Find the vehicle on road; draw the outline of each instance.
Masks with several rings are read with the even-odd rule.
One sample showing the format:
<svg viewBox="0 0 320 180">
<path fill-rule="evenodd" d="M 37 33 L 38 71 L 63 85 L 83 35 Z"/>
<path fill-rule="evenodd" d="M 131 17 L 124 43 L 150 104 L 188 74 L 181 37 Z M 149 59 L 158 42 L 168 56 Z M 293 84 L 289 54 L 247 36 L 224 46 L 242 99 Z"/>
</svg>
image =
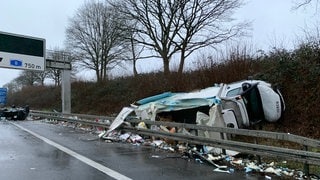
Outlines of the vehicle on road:
<svg viewBox="0 0 320 180">
<path fill-rule="evenodd" d="M 0 115 L 1 119 L 14 120 L 25 120 L 29 113 L 29 106 L 25 106 L 24 108 L 20 107 L 11 106 L 10 108 L 5 108 L 7 107 L 0 108 Z"/>
</svg>

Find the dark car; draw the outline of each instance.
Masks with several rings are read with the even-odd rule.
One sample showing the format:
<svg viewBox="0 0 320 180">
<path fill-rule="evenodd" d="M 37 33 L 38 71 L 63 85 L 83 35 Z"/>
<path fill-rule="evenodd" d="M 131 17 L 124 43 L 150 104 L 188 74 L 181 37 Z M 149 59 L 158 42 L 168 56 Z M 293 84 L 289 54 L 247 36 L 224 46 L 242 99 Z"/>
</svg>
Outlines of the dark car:
<svg viewBox="0 0 320 180">
<path fill-rule="evenodd" d="M 0 111 L 0 115 L 2 119 L 3 117 L 8 120 L 25 120 L 29 113 L 29 106 L 24 107 L 24 108 L 12 106 L 11 108 L 1 108 Z"/>
</svg>

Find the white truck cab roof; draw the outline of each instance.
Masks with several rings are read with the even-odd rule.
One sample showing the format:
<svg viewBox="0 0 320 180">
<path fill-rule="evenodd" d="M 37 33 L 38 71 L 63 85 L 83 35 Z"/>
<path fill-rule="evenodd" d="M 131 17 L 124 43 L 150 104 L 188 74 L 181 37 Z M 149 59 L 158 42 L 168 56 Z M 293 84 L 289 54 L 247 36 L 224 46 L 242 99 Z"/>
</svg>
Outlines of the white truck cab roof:
<svg viewBox="0 0 320 180">
<path fill-rule="evenodd" d="M 243 85 L 246 84 L 246 83 L 251 85 L 259 83 L 261 85 L 263 85 L 271 88 L 271 84 L 264 81 L 258 80 L 242 80 L 244 81 L 239 81 L 228 84 L 227 83 L 227 87 L 223 94 L 220 95 L 223 97 L 233 97 L 239 95 L 243 92 Z"/>
<path fill-rule="evenodd" d="M 262 120 L 261 118 L 270 122 L 274 122 L 280 119 L 285 108 L 285 104 L 282 95 L 278 89 L 273 89 L 270 83 L 264 81 L 258 80 L 245 80 L 227 84 L 220 96 L 223 97 L 236 97 L 241 95 L 243 99 L 247 109 L 247 113 L 249 114 L 249 120 L 254 121 Z"/>
</svg>

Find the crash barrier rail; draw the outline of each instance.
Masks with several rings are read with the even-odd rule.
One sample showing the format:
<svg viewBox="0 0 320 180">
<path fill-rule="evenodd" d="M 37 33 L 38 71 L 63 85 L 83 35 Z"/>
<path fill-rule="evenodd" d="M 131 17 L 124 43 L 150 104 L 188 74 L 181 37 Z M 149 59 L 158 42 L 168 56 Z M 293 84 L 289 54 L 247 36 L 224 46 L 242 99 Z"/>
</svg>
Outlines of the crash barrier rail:
<svg viewBox="0 0 320 180">
<path fill-rule="evenodd" d="M 75 123 L 79 123 L 94 126 L 98 127 L 109 128 L 110 123 L 100 122 L 98 121 L 104 120 L 102 121 L 107 120 L 112 121 L 116 118 L 115 117 L 99 116 L 94 115 L 78 114 L 65 113 L 55 112 L 48 112 L 31 110 L 29 114 L 31 116 L 35 116 L 39 117 L 46 118 L 49 120 L 58 121 L 65 121 Z"/>
<path fill-rule="evenodd" d="M 37 116 L 46 115 L 54 117 L 56 116 L 56 117 L 60 116 L 67 117 L 76 117 L 80 119 L 93 120 L 108 120 L 112 121 L 116 118 L 115 117 L 107 116 L 89 115 L 85 114 L 67 113 L 55 112 L 43 111 L 31 110 L 30 113 L 30 115 Z"/>
<path fill-rule="evenodd" d="M 191 135 L 187 135 L 180 133 L 173 133 L 129 126 L 120 126 L 122 130 L 144 135 L 171 139 L 188 143 L 206 145 L 246 153 L 254 154 L 258 156 L 267 156 L 276 157 L 288 160 L 292 160 L 304 163 L 304 170 L 307 175 L 309 172 L 309 164 L 320 165 L 320 141 L 296 135 L 285 133 L 240 129 L 217 127 L 212 127 L 200 125 L 158 121 L 142 120 L 130 118 L 125 121 L 132 123 L 138 123 L 143 122 L 147 125 L 151 126 L 152 125 L 160 126 L 181 128 L 215 132 L 220 133 L 221 139 L 211 139 L 203 137 Z M 114 120 L 114 117 L 97 116 L 92 115 L 74 114 L 66 114 L 50 112 L 36 111 L 31 111 L 29 115 L 60 121 L 66 121 L 76 123 L 80 123 L 100 127 L 108 128 L 110 124 L 93 121 L 97 119 L 108 120 Z M 285 141 L 297 144 L 297 145 L 301 146 L 301 149 L 297 149 L 258 144 L 257 138 L 272 139 L 278 141 Z M 224 139 L 224 134 L 231 135 L 238 135 L 252 137 L 256 140 L 252 143 Z M 314 148 L 313 152 L 309 151 L 310 147 Z M 81 120 L 86 118 L 91 120 Z M 73 118 L 77 116 L 77 119 Z"/>
</svg>

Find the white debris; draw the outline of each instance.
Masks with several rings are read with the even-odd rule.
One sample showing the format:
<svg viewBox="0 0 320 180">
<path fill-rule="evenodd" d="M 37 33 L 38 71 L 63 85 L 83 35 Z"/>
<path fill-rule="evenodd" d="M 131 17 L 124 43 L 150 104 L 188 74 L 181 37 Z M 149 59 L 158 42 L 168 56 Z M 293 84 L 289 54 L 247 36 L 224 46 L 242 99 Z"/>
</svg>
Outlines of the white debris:
<svg viewBox="0 0 320 180">
<path fill-rule="evenodd" d="M 251 162 L 247 164 L 246 167 L 256 170 L 260 170 L 262 169 L 253 162 Z"/>
<path fill-rule="evenodd" d="M 121 141 L 126 141 L 130 136 L 130 134 L 128 133 L 127 133 L 120 135 L 119 138 Z"/>
<path fill-rule="evenodd" d="M 101 132 L 98 136 L 100 138 L 102 138 L 105 134 L 106 136 L 106 131 Z"/>
<path fill-rule="evenodd" d="M 168 150 L 172 152 L 176 151 L 171 147 L 169 147 Z"/>
<path fill-rule="evenodd" d="M 265 175 L 265 179 L 267 180 L 271 180 L 272 178 L 269 176 Z"/>
<path fill-rule="evenodd" d="M 187 151 L 188 147 L 184 145 L 180 144 L 178 144 L 177 147 L 180 152 L 182 152 Z"/>
<path fill-rule="evenodd" d="M 160 129 L 165 132 L 169 133 L 170 131 L 164 126 L 160 125 Z"/>
<path fill-rule="evenodd" d="M 132 143 L 138 143 L 136 142 L 141 143 L 144 141 L 142 137 L 136 134 L 133 135 L 132 136 L 131 134 L 130 139 Z"/>
<path fill-rule="evenodd" d="M 273 167 L 269 167 L 263 171 L 266 173 L 270 173 L 278 175 L 276 176 L 281 176 L 281 169 L 274 169 Z"/>
<path fill-rule="evenodd" d="M 151 143 L 154 144 L 152 145 L 159 146 L 165 142 L 161 140 L 155 140 Z"/>
<path fill-rule="evenodd" d="M 217 172 L 230 173 L 230 171 L 228 170 L 223 170 L 219 168 L 216 168 L 212 171 Z"/>
<path fill-rule="evenodd" d="M 214 161 L 218 161 L 223 159 L 226 157 L 224 155 L 214 156 L 211 154 L 207 154 L 208 158 L 208 160 Z"/>
<path fill-rule="evenodd" d="M 160 158 L 160 156 L 158 155 L 153 155 L 150 157 L 155 158 Z"/>
<path fill-rule="evenodd" d="M 282 171 L 280 172 L 286 176 L 290 176 L 290 177 L 294 175 L 294 171 L 289 172 L 287 171 Z"/>
<path fill-rule="evenodd" d="M 249 169 L 257 171 L 262 172 L 262 169 L 253 162 L 249 162 L 248 164 L 247 162 L 246 169 Z"/>
<path fill-rule="evenodd" d="M 271 167 L 275 165 L 275 163 L 273 162 L 270 163 L 266 165 L 269 166 Z"/>
<path fill-rule="evenodd" d="M 237 160 L 233 160 L 232 159 L 231 164 L 237 165 L 240 166 L 238 165 L 243 165 L 243 160 L 241 159 L 235 159 Z"/>
</svg>

